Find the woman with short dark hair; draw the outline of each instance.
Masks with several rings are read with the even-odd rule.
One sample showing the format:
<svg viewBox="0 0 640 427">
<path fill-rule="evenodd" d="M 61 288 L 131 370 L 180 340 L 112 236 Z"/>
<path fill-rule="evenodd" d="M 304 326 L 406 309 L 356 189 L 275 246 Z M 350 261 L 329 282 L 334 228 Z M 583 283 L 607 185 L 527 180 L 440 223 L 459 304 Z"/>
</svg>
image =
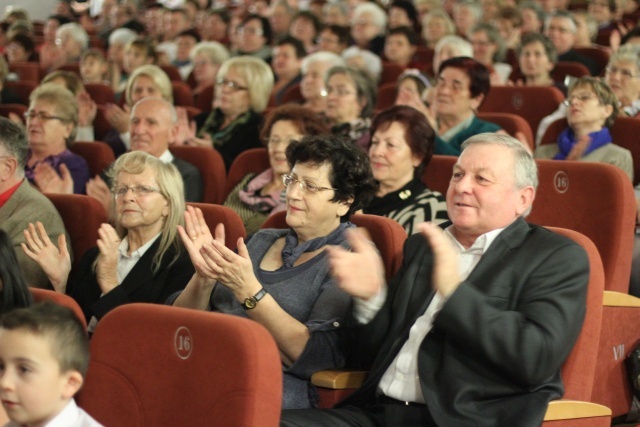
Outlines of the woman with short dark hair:
<svg viewBox="0 0 640 427">
<path fill-rule="evenodd" d="M 440 66 L 435 89 L 436 94 L 435 119 L 431 124 L 437 132 L 435 148 L 435 154 L 459 155 L 461 151 L 461 145 L 468 138 L 479 133 L 499 131 L 500 127 L 494 124 L 478 119 L 475 114 L 490 90 L 490 77 L 488 69 L 476 60 L 466 57 L 455 57 L 445 60 Z"/>
<path fill-rule="evenodd" d="M 431 159 L 435 141 L 435 134 L 424 115 L 419 111 L 409 106 L 394 106 L 378 114 L 374 119 L 371 127 L 372 137 L 369 153 L 373 175 L 379 184 L 375 199 L 363 211 L 364 213 L 385 216 L 395 220 L 404 227 L 409 235 L 417 231 L 417 225 L 426 221 L 441 223 L 448 219 L 444 195 L 427 188 L 421 180 L 424 169 Z"/>
<path fill-rule="evenodd" d="M 309 408 L 316 404 L 316 392 L 309 379 L 315 371 L 342 367 L 344 360 L 339 343 L 339 333 L 351 305 L 351 297 L 340 289 L 331 275 L 327 248 L 336 245 L 347 247 L 345 231 L 353 227 L 349 220 L 350 215 L 368 204 L 376 187 L 365 152 L 342 138 L 328 136 L 308 136 L 289 144 L 286 153 L 291 172 L 284 175 L 283 182 L 286 189 L 286 221 L 291 229 L 264 229 L 256 233 L 246 244 L 239 239 L 237 253 L 224 246 L 224 227 L 218 224 L 215 240 L 199 211 L 189 208 L 185 215 L 186 229 L 180 228 L 180 233 L 196 267 L 196 273 L 185 289 L 173 302 L 177 306 L 222 312 L 250 318 L 265 326 L 272 335 L 280 351 L 284 371 L 283 408 Z"/>
</svg>

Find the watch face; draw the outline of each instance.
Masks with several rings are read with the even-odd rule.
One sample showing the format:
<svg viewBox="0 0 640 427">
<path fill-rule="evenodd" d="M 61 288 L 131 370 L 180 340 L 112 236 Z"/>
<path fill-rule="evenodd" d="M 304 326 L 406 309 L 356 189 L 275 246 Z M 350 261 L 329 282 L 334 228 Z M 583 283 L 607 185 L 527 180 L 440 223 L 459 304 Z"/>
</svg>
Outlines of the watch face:
<svg viewBox="0 0 640 427">
<path fill-rule="evenodd" d="M 257 302 L 254 297 L 249 297 L 251 298 L 246 298 L 244 302 L 244 305 L 246 309 L 252 309 L 256 306 Z"/>
</svg>

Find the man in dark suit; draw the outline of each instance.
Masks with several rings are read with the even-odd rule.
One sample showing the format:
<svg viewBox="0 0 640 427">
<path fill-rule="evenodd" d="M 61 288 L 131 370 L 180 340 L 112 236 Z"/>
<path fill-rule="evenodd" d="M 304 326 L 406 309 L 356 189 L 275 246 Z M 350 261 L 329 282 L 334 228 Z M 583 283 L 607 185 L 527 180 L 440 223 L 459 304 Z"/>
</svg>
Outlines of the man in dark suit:
<svg viewBox="0 0 640 427">
<path fill-rule="evenodd" d="M 160 98 L 143 98 L 134 105 L 131 112 L 130 121 L 131 151 L 143 151 L 156 157 L 166 163 L 173 163 L 179 171 L 184 183 L 185 201 L 190 202 L 201 202 L 203 198 L 203 183 L 201 175 L 197 168 L 189 162 L 173 156 L 169 150 L 169 145 L 175 138 L 178 131 L 176 108 L 170 103 Z M 87 184 L 87 194 L 99 200 L 104 205 L 108 213 L 111 200 L 111 195 L 109 189 L 109 179 L 103 172 L 102 177 L 91 179 Z"/>
<path fill-rule="evenodd" d="M 577 62 L 586 66 L 592 76 L 596 76 L 599 71 L 596 61 L 577 52 L 573 48 L 577 39 L 577 25 L 571 13 L 565 10 L 561 10 L 551 14 L 546 18 L 545 25 L 545 35 L 549 38 L 556 48 L 558 55 L 558 61 L 571 62 Z"/>
<path fill-rule="evenodd" d="M 354 297 L 353 315 L 344 329 L 348 366 L 371 370 L 364 384 L 334 410 L 284 411 L 282 421 L 283 426 L 519 426 L 540 426 L 549 401 L 563 395 L 560 369 L 579 334 L 584 316 L 589 267 L 586 254 L 576 243 L 540 227 L 527 224 L 523 218 L 530 210 L 538 182 L 535 162 L 519 142 L 509 136 L 485 133 L 468 139 L 456 164 L 447 194 L 447 209 L 452 223 L 444 230 L 427 223 L 421 225 L 421 233 L 412 235 L 405 244 L 403 266 L 389 285 L 385 285 L 382 263 L 374 248 L 356 233 L 351 233 L 352 252 L 330 247 L 332 267 L 341 288 Z"/>
</svg>

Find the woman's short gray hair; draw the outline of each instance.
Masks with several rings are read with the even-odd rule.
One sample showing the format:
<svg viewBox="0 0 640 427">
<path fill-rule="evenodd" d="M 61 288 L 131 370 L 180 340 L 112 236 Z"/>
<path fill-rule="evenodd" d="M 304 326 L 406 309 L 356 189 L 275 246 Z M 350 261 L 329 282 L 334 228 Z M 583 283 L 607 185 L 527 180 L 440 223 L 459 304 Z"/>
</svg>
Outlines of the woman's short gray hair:
<svg viewBox="0 0 640 427">
<path fill-rule="evenodd" d="M 196 56 L 200 54 L 206 55 L 210 61 L 214 64 L 220 65 L 225 61 L 229 59 L 230 55 L 228 50 L 225 46 L 218 42 L 212 41 L 205 41 L 196 44 L 193 48 L 190 53 L 190 57 L 193 62 Z"/>
<path fill-rule="evenodd" d="M 221 66 L 217 75 L 218 78 L 225 78 L 231 68 L 244 79 L 248 88 L 248 92 L 250 100 L 250 109 L 257 113 L 261 113 L 266 109 L 274 83 L 274 76 L 272 70 L 263 60 L 249 56 L 238 56 L 225 61 Z"/>
<path fill-rule="evenodd" d="M 346 63 L 352 68 L 357 68 L 361 71 L 369 76 L 376 84 L 380 81 L 382 70 L 382 62 L 379 56 L 368 50 L 361 49 L 356 46 L 351 46 L 343 51 L 342 55 Z M 360 58 L 362 62 L 355 67 L 347 62 L 351 59 L 356 59 Z"/>
<path fill-rule="evenodd" d="M 635 44 L 627 44 L 622 46 L 611 56 L 607 65 L 610 66 L 617 62 L 629 62 L 635 64 L 636 68 L 636 72 L 640 70 L 640 46 Z"/>
<path fill-rule="evenodd" d="M 87 48 L 89 43 L 89 37 L 87 33 L 82 26 L 76 23 L 68 23 L 60 26 L 56 31 L 56 38 L 60 38 L 64 35 L 67 35 L 79 43 L 83 50 Z"/>
<path fill-rule="evenodd" d="M 372 17 L 372 24 L 379 29 L 378 34 L 384 33 L 387 23 L 387 16 L 384 10 L 374 3 L 362 3 L 357 6 L 354 10 L 353 15 L 353 21 L 360 19 L 362 14 L 366 13 L 370 13 Z"/>
<path fill-rule="evenodd" d="M 358 100 L 366 102 L 360 113 L 360 117 L 367 118 L 372 116 L 376 101 L 376 95 L 377 91 L 373 82 L 367 74 L 359 70 L 347 67 L 338 66 L 328 70 L 325 80 L 325 85 L 328 84 L 329 79 L 334 75 L 339 74 L 345 75 L 352 80 L 357 93 Z"/>
<path fill-rule="evenodd" d="M 55 114 L 74 126 L 66 142 L 68 148 L 75 140 L 78 123 L 78 106 L 76 98 L 71 91 L 60 85 L 55 83 L 43 83 L 30 94 L 30 109 L 36 101 L 41 101 L 50 104 L 54 107 Z"/>
<path fill-rule="evenodd" d="M 331 52 L 324 51 L 320 51 L 311 54 L 304 57 L 301 64 L 301 70 L 303 75 L 307 73 L 308 67 L 312 64 L 316 62 L 324 62 L 329 64 L 330 68 L 336 66 L 345 66 L 345 62 L 343 58 L 339 55 L 335 53 Z"/>
<path fill-rule="evenodd" d="M 469 57 L 473 57 L 473 48 L 471 44 L 466 40 L 458 36 L 454 35 L 448 35 L 441 38 L 437 43 L 434 50 L 436 55 L 439 55 L 442 49 L 446 46 L 450 46 L 454 49 L 458 56 Z"/>
<path fill-rule="evenodd" d="M 506 46 L 503 39 L 502 39 L 498 30 L 493 24 L 485 23 L 480 23 L 475 26 L 471 31 L 471 35 L 480 32 L 484 32 L 487 36 L 490 42 L 496 45 L 496 52 L 493 59 L 494 61 L 499 62 L 504 60 L 506 53 Z"/>
<path fill-rule="evenodd" d="M 121 44 L 123 46 L 138 38 L 140 36 L 132 30 L 127 28 L 118 28 L 111 33 L 109 37 L 109 45 L 117 44 Z"/>
<path fill-rule="evenodd" d="M 430 22 L 434 19 L 441 19 L 444 21 L 446 34 L 450 35 L 454 34 L 456 30 L 455 25 L 451 18 L 445 10 L 441 9 L 437 9 L 432 11 L 431 11 L 425 15 L 422 22 L 423 32 L 423 37 L 426 29 Z"/>
</svg>

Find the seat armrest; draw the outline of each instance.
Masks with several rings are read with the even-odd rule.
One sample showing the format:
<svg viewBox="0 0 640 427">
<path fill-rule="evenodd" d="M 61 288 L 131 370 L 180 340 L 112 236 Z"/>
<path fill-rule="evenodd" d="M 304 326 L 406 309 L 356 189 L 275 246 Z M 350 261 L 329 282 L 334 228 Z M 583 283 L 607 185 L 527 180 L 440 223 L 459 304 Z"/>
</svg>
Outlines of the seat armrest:
<svg viewBox="0 0 640 427">
<path fill-rule="evenodd" d="M 613 291 L 604 291 L 603 305 L 606 306 L 634 307 L 640 307 L 640 298 L 631 295 Z"/>
<path fill-rule="evenodd" d="M 552 421 L 572 419 L 583 418 L 606 417 L 611 417 L 612 412 L 608 407 L 601 405 L 589 402 L 569 400 L 556 400 L 550 402 L 543 421 Z"/>
<path fill-rule="evenodd" d="M 322 387 L 332 389 L 346 389 L 359 388 L 362 384 L 367 373 L 366 371 L 334 370 L 322 370 L 324 371 L 319 371 L 313 374 L 311 380 L 312 384 L 318 387 Z"/>
</svg>

